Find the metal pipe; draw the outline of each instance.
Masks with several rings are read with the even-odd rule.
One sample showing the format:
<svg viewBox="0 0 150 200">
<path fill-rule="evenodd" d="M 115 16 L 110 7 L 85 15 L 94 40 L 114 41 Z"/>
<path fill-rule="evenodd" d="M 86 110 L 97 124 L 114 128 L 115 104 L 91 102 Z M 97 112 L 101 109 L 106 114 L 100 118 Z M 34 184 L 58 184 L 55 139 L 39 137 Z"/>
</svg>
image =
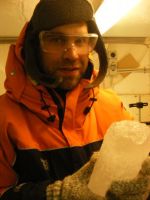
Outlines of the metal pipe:
<svg viewBox="0 0 150 200">
<path fill-rule="evenodd" d="M 15 36 L 0 36 L 0 44 L 8 44 L 15 43 L 17 39 L 17 37 Z"/>
<path fill-rule="evenodd" d="M 144 68 L 133 69 L 127 68 L 117 69 L 117 72 L 122 73 L 133 72 L 146 73 L 150 73 L 150 68 L 148 68 L 144 67 Z"/>
<path fill-rule="evenodd" d="M 147 45 L 145 44 L 146 38 L 147 37 L 103 37 L 104 43 L 109 44 L 117 43 L 126 44 L 140 44 Z M 14 42 L 12 43 L 16 42 L 17 38 L 17 36 L 0 36 L 0 43 L 10 43 Z"/>
</svg>

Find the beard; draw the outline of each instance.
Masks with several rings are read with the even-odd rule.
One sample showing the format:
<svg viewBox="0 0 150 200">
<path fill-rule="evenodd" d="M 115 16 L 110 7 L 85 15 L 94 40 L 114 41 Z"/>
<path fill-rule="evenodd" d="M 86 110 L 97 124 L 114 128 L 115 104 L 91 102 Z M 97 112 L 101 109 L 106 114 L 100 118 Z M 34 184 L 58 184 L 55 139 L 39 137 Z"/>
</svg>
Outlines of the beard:
<svg viewBox="0 0 150 200">
<path fill-rule="evenodd" d="M 88 66 L 88 59 L 89 61 L 88 55 L 84 56 L 83 56 L 79 59 L 60 59 L 59 56 L 57 60 L 57 58 L 52 58 L 44 54 L 45 57 L 42 60 L 43 67 L 42 68 L 46 75 L 49 80 L 51 80 L 51 84 L 47 85 L 47 87 L 64 89 L 65 90 L 70 90 L 74 88 L 78 85 L 80 81 L 83 77 Z"/>
<path fill-rule="evenodd" d="M 65 77 L 65 79 L 62 79 L 62 81 L 58 86 L 60 89 L 71 90 L 75 88 L 79 83 L 82 78 L 83 77 L 79 76 L 77 77 L 73 77 L 75 78 L 69 77 Z"/>
<path fill-rule="evenodd" d="M 54 75 L 53 73 L 53 80 L 54 80 L 53 84 L 53 88 L 57 88 L 65 90 L 71 90 L 75 88 L 79 83 L 83 76 L 84 75 L 79 74 L 78 76 L 68 76 Z"/>
</svg>

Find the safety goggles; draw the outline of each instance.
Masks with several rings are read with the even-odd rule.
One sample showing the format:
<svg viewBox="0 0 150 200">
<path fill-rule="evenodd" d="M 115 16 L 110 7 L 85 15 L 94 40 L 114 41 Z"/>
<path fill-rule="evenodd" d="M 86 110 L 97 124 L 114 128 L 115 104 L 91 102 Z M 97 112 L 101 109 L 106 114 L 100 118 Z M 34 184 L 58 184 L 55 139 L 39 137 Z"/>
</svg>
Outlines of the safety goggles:
<svg viewBox="0 0 150 200">
<path fill-rule="evenodd" d="M 79 54 L 85 55 L 88 54 L 94 49 L 97 42 L 98 36 L 98 35 L 94 33 L 82 34 L 79 35 L 75 34 L 69 34 L 53 33 L 49 31 L 41 31 L 39 35 L 40 43 L 42 51 L 48 53 L 53 54 L 64 53 L 70 50 L 70 49 L 77 50 L 75 51 Z"/>
</svg>

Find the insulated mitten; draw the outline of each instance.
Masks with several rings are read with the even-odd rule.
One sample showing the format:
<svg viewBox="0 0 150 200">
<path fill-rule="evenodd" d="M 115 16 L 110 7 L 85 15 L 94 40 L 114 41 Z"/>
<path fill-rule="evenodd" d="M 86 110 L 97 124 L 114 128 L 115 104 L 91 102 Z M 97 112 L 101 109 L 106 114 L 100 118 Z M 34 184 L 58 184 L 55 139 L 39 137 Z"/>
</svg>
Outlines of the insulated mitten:
<svg viewBox="0 0 150 200">
<path fill-rule="evenodd" d="M 74 174 L 66 177 L 63 181 L 57 181 L 53 184 L 49 185 L 47 188 L 47 200 L 104 200 L 103 198 L 91 192 L 88 188 L 88 184 L 95 162 L 97 158 L 97 156 L 95 153 L 91 158 L 89 162 L 86 164 Z"/>
<path fill-rule="evenodd" d="M 106 199 L 109 200 L 146 200 L 150 198 L 149 196 L 150 190 L 150 158 L 147 158 L 143 163 L 140 171 L 137 177 L 134 179 L 127 181 L 114 181 L 111 185 L 106 195 Z"/>
</svg>

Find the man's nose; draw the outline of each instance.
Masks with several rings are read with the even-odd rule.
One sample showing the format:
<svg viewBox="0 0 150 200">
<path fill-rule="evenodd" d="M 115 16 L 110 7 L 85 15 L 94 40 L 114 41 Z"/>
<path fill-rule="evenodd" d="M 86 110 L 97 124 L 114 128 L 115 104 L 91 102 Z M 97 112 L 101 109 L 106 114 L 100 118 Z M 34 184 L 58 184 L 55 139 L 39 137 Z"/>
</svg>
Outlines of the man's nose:
<svg viewBox="0 0 150 200">
<path fill-rule="evenodd" d="M 73 44 L 71 44 L 64 49 L 64 58 L 77 59 L 79 56 L 78 51 L 76 46 L 72 43 Z"/>
</svg>

